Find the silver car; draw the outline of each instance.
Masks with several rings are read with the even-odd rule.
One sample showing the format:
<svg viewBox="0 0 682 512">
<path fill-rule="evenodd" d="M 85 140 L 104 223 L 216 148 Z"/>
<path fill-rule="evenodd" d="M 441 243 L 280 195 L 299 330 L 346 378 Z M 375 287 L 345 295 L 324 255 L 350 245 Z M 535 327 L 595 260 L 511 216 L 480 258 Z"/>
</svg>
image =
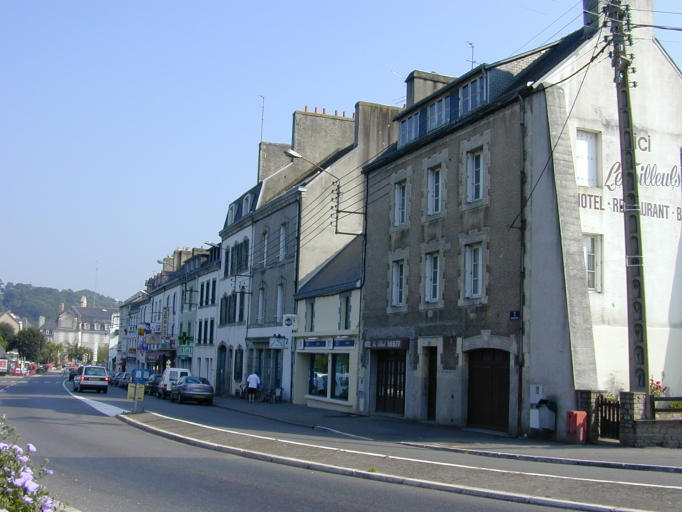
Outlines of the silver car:
<svg viewBox="0 0 682 512">
<path fill-rule="evenodd" d="M 205 403 L 209 405 L 213 405 L 214 390 L 207 378 L 190 376 L 186 376 L 179 379 L 177 383 L 173 387 L 170 394 L 171 402 L 176 400 L 181 403 L 187 400 L 192 400 Z"/>
<path fill-rule="evenodd" d="M 107 393 L 110 378 L 105 366 L 95 366 L 87 365 L 79 368 L 77 373 L 73 379 L 73 390 L 76 392 L 81 392 L 87 389 L 93 389 L 99 392 Z"/>
</svg>

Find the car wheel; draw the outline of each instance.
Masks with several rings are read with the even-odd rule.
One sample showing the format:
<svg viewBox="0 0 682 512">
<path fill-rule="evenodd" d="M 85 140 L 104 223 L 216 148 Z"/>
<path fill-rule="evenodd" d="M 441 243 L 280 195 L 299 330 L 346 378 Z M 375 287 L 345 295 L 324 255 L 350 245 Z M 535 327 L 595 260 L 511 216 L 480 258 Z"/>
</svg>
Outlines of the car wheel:
<svg viewBox="0 0 682 512">
<path fill-rule="evenodd" d="M 213 400 L 212 398 L 208 400 L 207 399 L 206 405 L 211 406 L 213 405 Z"/>
<path fill-rule="evenodd" d="M 179 393 L 178 396 L 178 403 L 182 403 L 184 402 L 184 398 L 182 394 Z"/>
<path fill-rule="evenodd" d="M 102 390 L 104 394 L 107 394 L 108 390 L 108 388 L 105 388 Z"/>
</svg>

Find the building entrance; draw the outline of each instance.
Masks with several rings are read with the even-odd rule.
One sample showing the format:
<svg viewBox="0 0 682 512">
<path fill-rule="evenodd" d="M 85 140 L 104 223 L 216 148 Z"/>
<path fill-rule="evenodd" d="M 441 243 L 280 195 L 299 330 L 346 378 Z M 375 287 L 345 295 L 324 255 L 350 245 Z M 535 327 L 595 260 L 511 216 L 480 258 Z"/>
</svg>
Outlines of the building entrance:
<svg viewBox="0 0 682 512">
<path fill-rule="evenodd" d="M 492 349 L 480 349 L 468 352 L 469 358 L 468 403 L 468 426 L 508 432 L 509 418 L 509 353 L 505 351 Z"/>
<path fill-rule="evenodd" d="M 436 420 L 436 407 L 437 385 L 437 347 L 427 347 L 425 350 L 428 371 L 426 380 L 427 382 L 427 419 L 431 421 Z"/>
<path fill-rule="evenodd" d="M 405 396 L 406 350 L 377 350 L 377 371 L 376 394 L 376 411 L 399 414 L 404 415 Z"/>
</svg>

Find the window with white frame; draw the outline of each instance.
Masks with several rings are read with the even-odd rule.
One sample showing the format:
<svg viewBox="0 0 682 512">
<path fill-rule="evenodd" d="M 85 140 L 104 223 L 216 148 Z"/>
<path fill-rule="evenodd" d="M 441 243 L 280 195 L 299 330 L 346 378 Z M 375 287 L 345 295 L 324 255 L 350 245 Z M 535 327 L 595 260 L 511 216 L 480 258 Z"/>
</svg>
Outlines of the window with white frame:
<svg viewBox="0 0 682 512">
<path fill-rule="evenodd" d="M 440 258 L 439 253 L 435 252 L 426 254 L 425 260 L 425 302 L 431 303 L 440 301 Z"/>
<path fill-rule="evenodd" d="M 427 208 L 427 212 L 430 216 L 441 212 L 441 195 L 442 187 L 441 178 L 442 174 L 440 165 L 435 167 L 429 168 L 427 172 L 427 199 L 428 203 Z"/>
<path fill-rule="evenodd" d="M 446 96 L 430 104 L 427 109 L 428 127 L 428 131 L 431 131 L 450 122 L 450 96 Z"/>
<path fill-rule="evenodd" d="M 306 300 L 306 331 L 313 332 L 315 328 L 315 299 L 311 298 Z"/>
<path fill-rule="evenodd" d="M 263 266 L 267 266 L 268 252 L 268 232 L 264 231 L 262 235 L 262 239 L 263 255 L 262 262 Z"/>
<path fill-rule="evenodd" d="M 602 237 L 599 235 L 590 234 L 584 236 L 584 254 L 587 277 L 587 284 L 588 290 L 599 292 L 602 290 Z"/>
<path fill-rule="evenodd" d="M 394 226 L 401 226 L 405 224 L 407 220 L 406 216 L 407 200 L 407 185 L 405 180 L 404 180 L 394 184 Z"/>
<path fill-rule="evenodd" d="M 575 160 L 575 168 L 576 182 L 578 186 L 598 187 L 598 137 L 597 133 L 581 130 L 577 130 L 576 137 Z"/>
<path fill-rule="evenodd" d="M 283 315 L 283 285 L 279 284 L 277 287 L 276 308 L 276 321 L 281 323 Z"/>
<path fill-rule="evenodd" d="M 486 96 L 485 77 L 479 77 L 462 86 L 460 90 L 460 111 L 462 115 L 464 115 L 486 103 Z"/>
<path fill-rule="evenodd" d="M 405 305 L 405 296 L 406 292 L 405 287 L 405 260 L 403 259 L 392 261 L 392 271 L 391 294 L 391 305 L 394 307 L 400 307 Z"/>
<path fill-rule="evenodd" d="M 481 200 L 483 197 L 483 153 L 481 149 L 478 150 L 467 152 L 466 161 L 467 168 L 466 177 L 466 184 L 467 202 L 471 203 Z"/>
<path fill-rule="evenodd" d="M 465 245 L 465 298 L 479 298 L 482 296 L 483 276 L 483 256 L 481 243 L 474 243 Z"/>
<path fill-rule="evenodd" d="M 419 112 L 417 112 L 402 120 L 400 126 L 400 131 L 399 140 L 401 146 L 418 138 L 419 132 Z"/>
<path fill-rule="evenodd" d="M 351 329 L 352 324 L 351 317 L 351 294 L 344 294 L 340 296 L 340 329 Z"/>
<path fill-rule="evenodd" d="M 235 204 L 231 204 L 228 210 L 228 215 L 227 224 L 230 225 L 234 222 L 235 212 Z"/>
<path fill-rule="evenodd" d="M 251 196 L 252 195 L 248 194 L 243 198 L 242 211 L 242 216 L 244 216 L 248 214 L 250 210 L 251 206 Z"/>
<path fill-rule="evenodd" d="M 264 320 L 265 300 L 265 290 L 262 288 L 260 288 L 258 294 L 258 298 L 257 323 L 262 324 Z"/>
<path fill-rule="evenodd" d="M 283 261 L 286 256 L 286 224 L 281 224 L 279 232 L 279 261 Z"/>
<path fill-rule="evenodd" d="M 246 293 L 244 288 L 242 285 L 242 288 L 239 293 L 239 301 L 237 321 L 239 322 L 243 322 L 245 318 L 245 301 Z"/>
</svg>

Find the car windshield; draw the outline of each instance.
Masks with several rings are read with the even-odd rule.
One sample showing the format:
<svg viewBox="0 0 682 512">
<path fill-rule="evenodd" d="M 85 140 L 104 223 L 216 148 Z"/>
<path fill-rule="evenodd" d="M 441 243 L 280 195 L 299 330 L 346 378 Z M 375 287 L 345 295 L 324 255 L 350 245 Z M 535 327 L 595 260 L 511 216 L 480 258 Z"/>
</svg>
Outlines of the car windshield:
<svg viewBox="0 0 682 512">
<path fill-rule="evenodd" d="M 185 379 L 185 383 L 190 384 L 208 384 L 208 383 L 207 379 L 199 377 L 186 377 Z"/>
</svg>

